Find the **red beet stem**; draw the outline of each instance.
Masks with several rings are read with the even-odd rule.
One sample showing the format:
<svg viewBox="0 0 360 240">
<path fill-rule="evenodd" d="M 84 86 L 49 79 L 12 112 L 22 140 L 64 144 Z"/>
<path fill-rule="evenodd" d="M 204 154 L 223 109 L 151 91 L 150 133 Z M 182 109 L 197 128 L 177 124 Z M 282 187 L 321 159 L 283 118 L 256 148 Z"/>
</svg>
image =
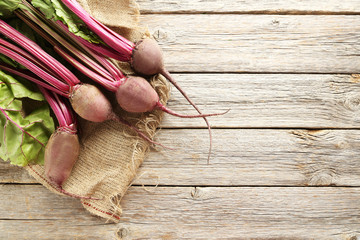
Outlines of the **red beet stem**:
<svg viewBox="0 0 360 240">
<path fill-rule="evenodd" d="M 76 120 L 71 108 L 68 104 L 66 104 L 64 100 L 60 98 L 57 94 L 53 93 L 51 93 L 55 99 L 64 117 L 66 123 L 66 127 L 68 127 L 76 129 Z"/>
<path fill-rule="evenodd" d="M 63 29 L 63 30 L 67 32 L 71 38 L 76 39 L 77 42 L 80 43 L 90 49 L 97 53 L 120 61 L 125 62 L 129 61 L 129 56 L 124 57 L 123 55 L 119 54 L 116 50 L 104 45 L 99 44 L 90 42 L 86 40 L 81 37 L 75 35 L 74 33 L 70 32 L 68 28 L 62 21 L 59 20 L 55 22 Z"/>
<path fill-rule="evenodd" d="M 50 95 L 53 93 L 51 93 L 42 87 L 40 86 L 38 86 L 41 92 L 44 96 L 46 100 L 50 106 L 54 113 L 58 121 L 59 125 L 59 127 L 64 127 L 68 125 L 65 117 L 61 108 L 58 103 L 57 99 L 55 99 L 53 95 Z"/>
<path fill-rule="evenodd" d="M 115 92 L 117 88 L 117 82 L 112 81 L 98 74 L 85 66 L 78 61 L 64 50 L 57 46 L 55 46 L 54 49 L 57 53 L 82 73 L 91 79 L 97 82 L 109 90 Z"/>
<path fill-rule="evenodd" d="M 62 0 L 63 3 L 82 20 L 83 20 L 86 25 L 95 33 L 107 44 L 111 47 L 118 50 L 123 51 L 122 53 L 126 56 L 130 56 L 132 49 L 131 42 L 124 38 L 120 36 L 111 30 L 105 27 L 100 23 L 91 17 L 76 1 L 72 0 Z"/>
<path fill-rule="evenodd" d="M 27 59 L 37 65 L 43 68 L 44 70 L 46 67 L 46 66 L 40 62 L 39 62 L 37 58 L 33 57 L 34 56 L 25 51 L 21 48 L 11 43 L 6 40 L 0 38 L 0 45 L 1 45 L 13 51 Z"/>
<path fill-rule="evenodd" d="M 102 65 L 113 77 L 115 81 L 119 81 L 120 79 L 124 78 L 124 75 L 109 59 L 105 58 L 103 54 L 99 53 L 96 49 L 92 48 L 92 47 L 96 45 L 96 44 L 91 43 L 82 38 L 77 36 L 73 33 L 69 31 L 67 26 L 62 22 L 58 19 L 54 24 L 57 28 L 57 29 L 65 34 L 84 51 L 87 53 Z"/>
<path fill-rule="evenodd" d="M 17 16 L 23 20 L 24 22 L 45 39 L 53 46 L 57 46 L 60 44 L 75 56 L 85 62 L 88 66 L 99 74 L 106 78 L 110 81 L 112 81 L 111 75 L 101 66 L 97 62 L 92 59 L 86 54 L 83 52 L 78 50 L 75 46 L 71 44 L 50 27 L 30 12 L 25 10 L 21 11 L 16 11 Z M 74 83 L 79 84 L 79 81 Z"/>
<path fill-rule="evenodd" d="M 0 45 L 0 53 L 1 53 L 7 56 L 21 64 L 46 81 L 51 85 L 63 92 L 68 93 L 70 89 L 69 85 L 66 84 L 48 73 L 38 66 L 22 56 L 11 50 L 7 48 Z"/>
<path fill-rule="evenodd" d="M 47 83 L 44 82 L 31 72 L 28 70 L 21 69 L 17 69 L 2 63 L 0 63 L 0 69 L 24 78 L 37 84 L 53 92 L 65 97 L 69 98 L 69 93 L 67 93 L 63 92 L 52 86 Z"/>
<path fill-rule="evenodd" d="M 14 41 L 30 53 L 55 73 L 63 79 L 69 79 L 68 85 L 73 85 L 70 83 L 79 83 L 76 77 L 73 73 L 63 66 L 58 64 L 58 61 L 42 49 L 34 42 L 16 30 L 6 23 L 0 19 L 0 29 L 2 34 L 8 37 Z"/>
</svg>

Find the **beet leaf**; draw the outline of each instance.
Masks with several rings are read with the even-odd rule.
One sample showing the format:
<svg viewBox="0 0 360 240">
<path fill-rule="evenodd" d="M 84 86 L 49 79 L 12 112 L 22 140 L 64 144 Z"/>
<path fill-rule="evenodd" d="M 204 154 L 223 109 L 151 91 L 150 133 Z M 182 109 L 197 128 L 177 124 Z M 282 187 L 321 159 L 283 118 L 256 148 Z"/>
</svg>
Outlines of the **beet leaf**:
<svg viewBox="0 0 360 240">
<path fill-rule="evenodd" d="M 45 103 L 43 95 L 36 89 L 33 84 L 26 83 L 5 73 L 0 71 L 0 154 L 0 158 L 15 165 L 22 166 L 30 164 L 43 164 L 44 160 L 44 154 L 45 146 L 50 136 L 54 130 L 54 122 L 50 114 L 49 106 Z M 32 102 L 31 106 L 26 106 L 29 101 Z"/>
</svg>

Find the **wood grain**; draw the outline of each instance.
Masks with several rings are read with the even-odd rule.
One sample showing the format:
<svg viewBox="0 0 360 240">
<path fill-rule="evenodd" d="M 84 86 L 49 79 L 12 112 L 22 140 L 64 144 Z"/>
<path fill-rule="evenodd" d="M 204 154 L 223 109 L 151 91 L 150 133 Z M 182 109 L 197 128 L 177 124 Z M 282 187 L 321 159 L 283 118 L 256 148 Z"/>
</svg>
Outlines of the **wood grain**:
<svg viewBox="0 0 360 240">
<path fill-rule="evenodd" d="M 256 188 L 240 187 L 207 187 L 203 188 L 195 187 L 162 187 L 145 189 L 141 187 L 132 187 L 122 201 L 122 205 L 125 210 L 119 224 L 105 224 L 104 220 L 91 216 L 81 208 L 80 203 L 76 200 L 58 196 L 48 192 L 45 188 L 35 185 L 3 185 L 0 189 L 0 197 L 2 204 L 0 211 L 0 239 L 141 239 L 281 239 L 354 239 L 359 236 L 360 218 L 358 201 L 360 194 L 360 188 L 319 187 L 315 188 L 261 187 Z"/>
<path fill-rule="evenodd" d="M 253 72 L 258 73 L 262 72 L 309 73 L 360 73 L 360 16 L 356 15 L 320 15 L 291 15 L 287 16 L 281 15 L 193 15 L 189 14 L 183 15 L 170 14 L 166 15 L 153 14 L 141 16 L 141 21 L 159 42 L 163 50 L 166 65 L 170 71 L 181 72 Z"/>
<path fill-rule="evenodd" d="M 118 225 L 128 239 L 349 239 L 359 236 L 359 208 L 358 201 L 360 192 L 358 188 L 225 188 L 164 188 L 150 189 L 150 193 L 140 188 L 132 188 L 129 193 L 123 201 L 123 205 L 127 210 L 123 215 L 123 222 Z"/>
<path fill-rule="evenodd" d="M 105 223 L 105 220 L 92 216 L 84 209 L 79 201 L 68 197 L 63 197 L 50 192 L 45 187 L 38 185 L 16 185 L 8 184 L 0 186 L 1 199 L 0 216 L 0 239 L 81 239 L 115 239 L 116 233 L 116 225 Z"/>
<path fill-rule="evenodd" d="M 157 13 L 182 13 L 186 14 L 201 13 L 220 13 L 224 14 L 229 13 L 245 13 L 252 14 L 257 13 L 298 14 L 335 14 L 333 13 L 350 14 L 359 13 L 360 5 L 359 1 L 355 0 L 347 0 L 343 1 L 333 0 L 324 0 L 320 1 L 306 0 L 289 1 L 281 0 L 263 0 L 257 1 L 245 0 L 241 1 L 233 0 L 213 1 L 209 0 L 205 1 L 201 0 L 155 0 L 151 1 L 141 0 L 137 0 L 142 14 Z"/>
<path fill-rule="evenodd" d="M 161 150 L 150 154 L 140 169 L 139 177 L 135 184 L 145 184 L 207 186 L 272 186 L 276 185 L 297 186 L 327 186 L 331 185 L 344 186 L 359 186 L 360 182 L 360 149 L 359 130 L 319 130 L 315 131 L 299 130 L 234 129 L 228 130 L 220 129 L 214 131 L 214 145 L 213 154 L 208 166 L 206 161 L 208 145 L 208 136 L 205 130 L 165 130 L 159 133 L 158 140 L 168 146 L 178 146 L 178 151 Z"/>
<path fill-rule="evenodd" d="M 111 224 L 86 212 L 78 200 L 56 195 L 39 185 L 22 169 L 3 162 L 0 163 L 0 239 L 243 239 L 329 239 L 354 240 L 360 238 L 360 160 L 360 80 L 360 4 L 359 0 L 297 1 L 280 1 L 276 0 L 244 1 L 157 0 L 151 1 L 138 0 L 142 14 L 141 21 L 163 48 L 166 65 L 186 91 L 204 112 L 217 112 L 232 108 L 228 114 L 209 119 L 214 129 L 214 149 L 210 164 L 206 162 L 208 146 L 208 134 L 202 119 L 182 119 L 166 116 L 156 140 L 177 150 L 153 149 L 138 172 L 138 176 L 121 203 L 124 211 L 120 224 Z M 182 113 L 196 113 L 174 89 L 168 106 Z"/>
<path fill-rule="evenodd" d="M 222 112 L 228 109 L 232 109 L 226 115 L 208 118 L 213 127 L 231 128 L 360 128 L 360 78 L 354 75 L 286 74 L 177 74 L 173 76 L 193 100 L 205 112 Z M 166 115 L 162 126 L 166 128 L 181 128 L 188 127 L 197 128 L 206 126 L 203 119 L 182 119 Z M 170 101 L 168 106 L 176 111 L 184 113 L 196 113 L 173 86 Z"/>
<path fill-rule="evenodd" d="M 180 130 L 162 130 L 156 139 L 167 146 L 178 148 L 175 150 L 160 149 L 151 151 L 139 170 L 137 179 L 133 183 L 138 185 L 197 186 L 360 186 L 360 132 L 356 130 L 322 130 L 314 131 L 302 130 L 240 129 L 220 129 L 214 130 L 214 146 L 213 153 L 209 166 L 206 161 L 208 146 L 208 134 L 206 130 L 178 129 Z M 35 183 L 23 170 L 1 162 L 0 168 L 9 170 L 3 171 L 0 177 L 0 182 Z"/>
</svg>

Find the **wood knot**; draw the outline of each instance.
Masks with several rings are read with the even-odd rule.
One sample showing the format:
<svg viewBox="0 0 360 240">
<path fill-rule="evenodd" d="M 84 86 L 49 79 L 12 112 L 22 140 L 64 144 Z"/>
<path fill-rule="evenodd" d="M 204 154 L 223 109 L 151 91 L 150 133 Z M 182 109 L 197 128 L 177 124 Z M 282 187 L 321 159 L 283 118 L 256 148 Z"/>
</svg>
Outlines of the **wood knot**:
<svg viewBox="0 0 360 240">
<path fill-rule="evenodd" d="M 118 229 L 116 233 L 116 234 L 119 240 L 120 239 L 125 239 L 125 238 L 130 236 L 130 231 L 129 229 L 125 227 L 122 227 Z"/>
<path fill-rule="evenodd" d="M 333 185 L 335 179 L 337 175 L 335 169 L 328 168 L 324 168 L 311 172 L 313 173 L 308 173 L 308 185 L 313 186 L 328 186 Z"/>
<path fill-rule="evenodd" d="M 200 200 L 203 201 L 208 200 L 214 198 L 214 197 L 210 188 L 202 187 L 196 187 L 192 189 L 191 194 L 192 199 L 196 200 Z"/>
<path fill-rule="evenodd" d="M 201 189 L 197 187 L 196 187 L 192 189 L 191 193 L 190 193 L 192 198 L 194 199 L 198 199 L 201 198 Z"/>
<path fill-rule="evenodd" d="M 354 95 L 347 96 L 344 102 L 344 106 L 348 109 L 352 111 L 356 111 L 360 110 L 360 94 L 352 94 Z"/>
<path fill-rule="evenodd" d="M 280 21 L 276 19 L 272 20 L 272 25 L 274 25 L 278 26 L 280 23 Z"/>
<path fill-rule="evenodd" d="M 169 32 L 163 29 L 159 28 L 158 29 L 154 31 L 152 35 L 156 41 L 161 42 L 174 42 L 175 37 L 173 33 L 172 35 L 171 32 Z"/>
<path fill-rule="evenodd" d="M 351 234 L 348 234 L 344 235 L 342 239 L 345 240 L 358 240 L 358 237 L 355 235 Z"/>
<path fill-rule="evenodd" d="M 338 142 L 335 144 L 336 149 L 349 149 L 350 147 L 350 146 L 349 142 L 345 140 L 342 140 Z"/>
</svg>

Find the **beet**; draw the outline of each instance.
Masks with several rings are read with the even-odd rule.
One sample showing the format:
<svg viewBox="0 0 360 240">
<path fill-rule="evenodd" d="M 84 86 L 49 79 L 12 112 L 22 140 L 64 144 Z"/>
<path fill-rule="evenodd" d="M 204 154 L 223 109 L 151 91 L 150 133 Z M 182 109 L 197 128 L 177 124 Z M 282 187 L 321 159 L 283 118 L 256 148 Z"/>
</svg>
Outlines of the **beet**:
<svg viewBox="0 0 360 240">
<path fill-rule="evenodd" d="M 59 188 L 62 188 L 62 184 L 67 180 L 71 173 L 71 171 L 78 157 L 80 151 L 80 147 L 79 140 L 77 134 L 72 133 L 67 131 L 60 131 L 58 130 L 52 134 L 46 146 L 45 151 L 45 174 L 52 184 Z"/>
<path fill-rule="evenodd" d="M 143 75 L 152 75 L 157 74 L 163 72 L 164 66 L 163 61 L 162 52 L 159 46 L 155 40 L 147 38 L 139 41 L 133 50 L 131 61 L 132 66 L 135 71 Z"/>
<path fill-rule="evenodd" d="M 138 113 L 151 111 L 155 108 L 157 103 L 159 100 L 159 96 L 149 83 L 143 78 L 139 77 L 130 77 L 125 80 L 125 82 L 119 86 L 117 92 L 116 90 L 116 95 L 117 101 L 121 107 L 125 110 L 129 112 L 138 112 Z"/>
<path fill-rule="evenodd" d="M 70 101 L 73 108 L 76 113 L 81 117 L 87 120 L 94 122 L 102 122 L 111 118 L 113 114 L 112 107 L 109 101 L 99 89 L 92 85 L 87 84 L 76 85 L 70 97 Z"/>
</svg>

